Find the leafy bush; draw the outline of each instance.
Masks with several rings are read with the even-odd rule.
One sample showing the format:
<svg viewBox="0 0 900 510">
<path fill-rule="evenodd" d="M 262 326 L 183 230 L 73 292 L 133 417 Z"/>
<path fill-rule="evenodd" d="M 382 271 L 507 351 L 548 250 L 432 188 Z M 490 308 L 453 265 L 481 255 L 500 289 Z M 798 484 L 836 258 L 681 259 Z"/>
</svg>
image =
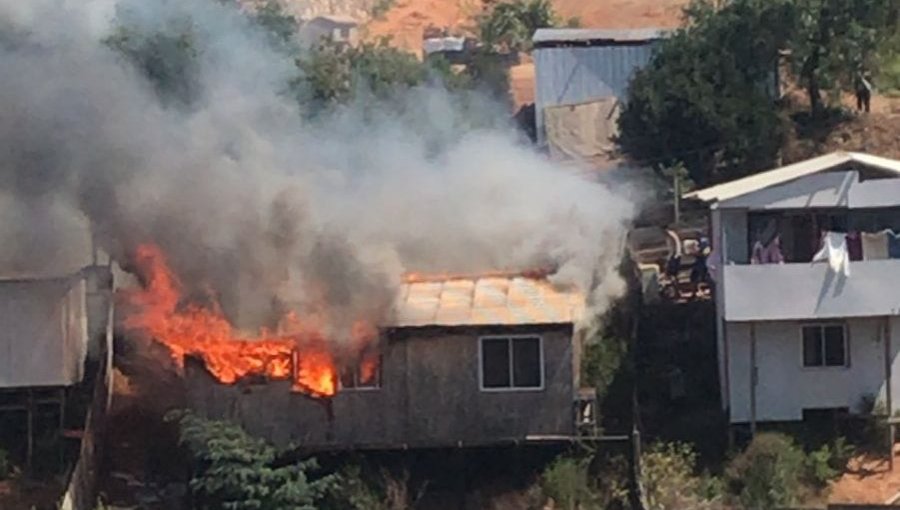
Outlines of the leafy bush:
<svg viewBox="0 0 900 510">
<path fill-rule="evenodd" d="M 641 457 L 641 481 L 648 510 L 678 510 L 686 508 L 697 509 L 711 509 L 721 507 L 723 490 L 718 480 L 707 475 L 695 476 L 696 462 L 696 454 L 690 445 L 683 443 L 658 443 L 651 446 Z"/>
<path fill-rule="evenodd" d="M 541 479 L 541 487 L 546 498 L 553 501 L 558 508 L 566 510 L 573 510 L 584 507 L 595 501 L 596 497 L 590 483 L 589 469 L 590 459 L 586 458 L 558 457 L 544 472 Z"/>
<path fill-rule="evenodd" d="M 332 474 L 314 479 L 308 473 L 317 468 L 316 462 L 312 460 L 283 465 L 278 461 L 275 449 L 263 441 L 250 436 L 239 427 L 228 422 L 207 420 L 186 411 L 169 414 L 168 419 L 177 421 L 180 426 L 180 441 L 194 457 L 193 476 L 188 485 L 196 502 L 195 508 L 206 509 L 250 510 L 314 510 L 317 504 L 334 486 L 336 479 Z"/>
<path fill-rule="evenodd" d="M 736 495 L 742 506 L 748 510 L 766 510 L 795 504 L 805 490 L 804 481 L 807 465 L 806 457 L 802 450 L 786 435 L 775 433 L 759 433 L 745 450 L 734 458 L 727 467 L 725 475 L 730 492 Z"/>
</svg>

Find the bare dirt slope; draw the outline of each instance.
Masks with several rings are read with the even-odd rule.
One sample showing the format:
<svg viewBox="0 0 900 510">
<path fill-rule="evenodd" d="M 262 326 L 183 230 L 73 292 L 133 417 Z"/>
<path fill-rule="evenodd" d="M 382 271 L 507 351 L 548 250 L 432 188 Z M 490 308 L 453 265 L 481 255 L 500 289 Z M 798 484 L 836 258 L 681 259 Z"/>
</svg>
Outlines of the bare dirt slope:
<svg viewBox="0 0 900 510">
<path fill-rule="evenodd" d="M 390 36 L 396 46 L 418 53 L 421 47 L 422 35 L 425 29 L 431 26 L 462 34 L 471 33 L 474 25 L 473 17 L 482 12 L 484 2 L 480 0 L 395 0 L 394 5 L 380 19 L 372 20 L 367 27 L 367 35 L 371 38 Z M 554 0 L 554 6 L 559 16 L 565 20 L 577 17 L 582 27 L 597 28 L 638 28 L 659 27 L 668 28 L 678 26 L 681 20 L 681 9 L 687 4 L 688 0 Z"/>
</svg>

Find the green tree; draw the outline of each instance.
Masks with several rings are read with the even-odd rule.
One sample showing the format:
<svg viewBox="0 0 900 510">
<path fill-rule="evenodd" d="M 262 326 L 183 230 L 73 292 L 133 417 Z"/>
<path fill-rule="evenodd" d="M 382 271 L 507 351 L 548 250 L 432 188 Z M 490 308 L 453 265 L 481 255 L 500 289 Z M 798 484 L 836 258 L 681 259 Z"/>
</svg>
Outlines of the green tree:
<svg viewBox="0 0 900 510">
<path fill-rule="evenodd" d="M 363 43 L 356 48 L 324 41 L 296 60 L 302 75 L 292 83 L 292 90 L 305 111 L 314 115 L 333 106 L 351 101 L 360 94 L 366 94 L 382 100 L 390 98 L 400 91 L 424 83 L 428 75 L 428 67 L 411 54 L 390 46 L 387 38 L 375 43 Z"/>
<path fill-rule="evenodd" d="M 268 0 L 262 7 L 258 8 L 253 16 L 254 20 L 266 31 L 275 47 L 287 49 L 293 47 L 292 43 L 297 33 L 299 25 L 297 19 L 293 16 L 285 12 L 280 2 L 276 0 Z"/>
<path fill-rule="evenodd" d="M 330 474 L 313 479 L 309 474 L 318 467 L 313 459 L 292 464 L 280 462 L 275 449 L 260 439 L 251 437 L 239 427 L 226 422 L 207 420 L 187 412 L 172 413 L 168 418 L 177 421 L 180 427 L 180 441 L 190 452 L 194 460 L 193 473 L 189 486 L 199 509 L 253 510 L 316 510 L 317 502 L 323 499 L 334 488 L 337 478 Z"/>
<path fill-rule="evenodd" d="M 147 33 L 136 25 L 127 22 L 127 13 L 120 13 L 119 23 L 113 34 L 104 40 L 107 45 L 120 53 L 151 82 L 163 101 L 175 101 L 189 104 L 197 95 L 197 35 L 189 18 L 174 19 L 160 31 Z"/>
<path fill-rule="evenodd" d="M 667 167 L 682 162 L 687 169 L 691 180 L 702 186 L 720 180 L 738 177 L 772 164 L 783 142 L 785 123 L 774 104 L 773 90 L 774 76 L 779 56 L 790 30 L 792 12 L 788 4 L 775 0 L 733 0 L 716 7 L 710 0 L 698 0 L 686 9 L 687 25 L 662 42 L 648 66 L 636 74 L 630 86 L 626 103 L 619 118 L 619 142 L 624 152 L 640 162 Z"/>
<path fill-rule="evenodd" d="M 479 36 L 483 43 L 492 49 L 522 51 L 528 51 L 531 47 L 531 40 L 535 31 L 540 28 L 549 27 L 557 25 L 557 17 L 549 0 L 511 0 L 498 3 L 489 9 L 487 13 L 479 18 L 478 23 Z"/>
<path fill-rule="evenodd" d="M 812 112 L 817 115 L 823 113 L 824 107 L 821 95 L 823 91 L 836 95 L 842 90 L 851 89 L 858 73 L 872 68 L 876 62 L 877 51 L 897 29 L 897 12 L 900 7 L 895 0 L 797 0 L 794 4 L 796 11 L 793 16 L 795 23 L 790 41 L 793 67 L 808 95 Z"/>
</svg>

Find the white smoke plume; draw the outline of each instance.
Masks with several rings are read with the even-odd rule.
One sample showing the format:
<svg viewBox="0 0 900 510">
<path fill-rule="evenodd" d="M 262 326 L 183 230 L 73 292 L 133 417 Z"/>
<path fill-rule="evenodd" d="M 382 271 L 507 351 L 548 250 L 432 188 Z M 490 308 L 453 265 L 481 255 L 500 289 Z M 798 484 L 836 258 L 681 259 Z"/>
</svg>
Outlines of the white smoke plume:
<svg viewBox="0 0 900 510">
<path fill-rule="evenodd" d="M 75 234 L 88 217 L 98 241 L 119 260 L 125 260 L 138 243 L 153 242 L 162 247 L 180 278 L 192 289 L 213 288 L 232 320 L 247 326 L 268 322 L 278 302 L 308 312 L 325 306 L 336 331 L 358 317 L 376 320 L 385 313 L 403 271 L 469 272 L 524 269 L 550 265 L 559 269 L 552 278 L 587 291 L 598 312 L 623 288 L 617 272 L 625 229 L 634 208 L 627 192 L 575 176 L 520 144 L 512 131 L 494 129 L 459 133 L 461 122 L 454 97 L 433 87 L 411 90 L 402 101 L 413 117 L 368 104 L 364 115 L 354 106 L 316 123 L 304 122 L 295 101 L 283 94 L 286 83 L 298 73 L 291 59 L 270 49 L 265 36 L 238 11 L 210 0 L 148 1 L 0 0 L 0 268 L 16 271 L 44 270 L 84 246 L 84 238 Z M 189 18 L 200 37 L 197 69 L 190 78 L 195 96 L 189 105 L 161 101 L 151 84 L 127 59 L 104 44 L 121 12 L 149 31 L 165 31 L 173 19 Z"/>
</svg>

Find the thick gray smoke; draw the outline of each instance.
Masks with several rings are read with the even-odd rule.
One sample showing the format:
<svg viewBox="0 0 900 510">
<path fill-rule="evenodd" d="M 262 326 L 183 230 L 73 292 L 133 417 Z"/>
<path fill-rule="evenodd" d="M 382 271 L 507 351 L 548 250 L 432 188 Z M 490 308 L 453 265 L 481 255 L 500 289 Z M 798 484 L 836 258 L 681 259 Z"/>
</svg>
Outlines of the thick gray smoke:
<svg viewBox="0 0 900 510">
<path fill-rule="evenodd" d="M 0 267 L 16 272 L 41 271 L 68 263 L 65 257 L 85 250 L 87 217 L 99 242 L 119 260 L 126 260 L 137 244 L 151 242 L 161 246 L 179 277 L 193 290 L 212 288 L 231 317 L 245 326 L 265 323 L 284 306 L 325 314 L 331 327 L 340 328 L 356 317 L 379 319 L 390 305 L 392 292 L 404 271 L 472 272 L 499 269 L 523 269 L 549 265 L 559 268 L 553 278 L 589 291 L 598 310 L 622 289 L 616 271 L 625 227 L 633 208 L 625 193 L 575 176 L 516 143 L 513 133 L 494 130 L 456 133 L 460 122 L 453 98 L 441 90 L 413 89 L 403 103 L 417 111 L 416 120 L 367 105 L 365 118 L 353 106 L 331 119 L 305 125 L 295 103 L 283 95 L 284 85 L 298 72 L 291 61 L 268 48 L 265 38 L 240 13 L 209 0 L 127 2 L 132 23 L 145 24 L 148 32 L 164 30 L 170 20 L 188 15 L 201 37 L 199 65 L 191 80 L 195 96 L 188 106 L 162 102 L 151 84 L 124 58 L 102 42 L 112 31 L 117 4 L 110 1 L 0 0 L 0 258 Z"/>
</svg>

